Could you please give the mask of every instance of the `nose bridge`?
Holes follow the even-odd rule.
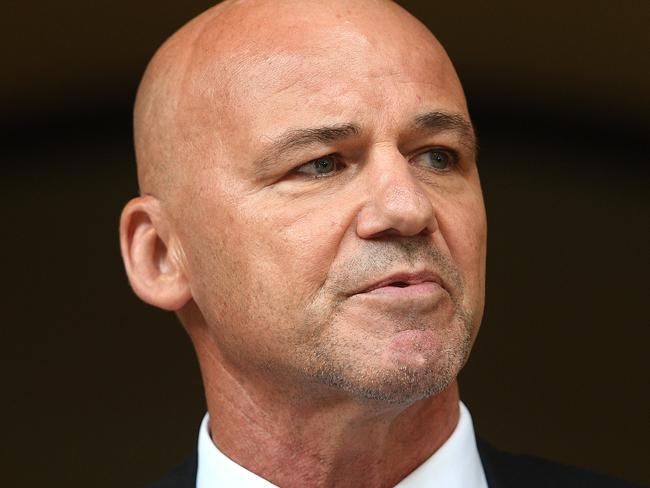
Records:
[[[366,173],[366,199],[358,217],[358,232],[361,237],[367,238],[389,233],[407,236],[420,234],[424,232],[433,232],[436,227],[434,210],[429,196],[419,180],[414,176],[408,162],[397,149],[384,147],[376,151],[364,169]]]
[[[393,158],[392,160],[383,162],[382,167],[375,169],[376,173],[369,190],[383,207],[390,212],[409,212],[416,211],[419,207],[425,203],[426,197],[418,181],[413,177],[407,163],[401,158]]]

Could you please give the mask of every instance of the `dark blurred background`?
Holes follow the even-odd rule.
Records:
[[[490,225],[487,308],[481,335],[461,379],[462,392],[481,435],[504,449],[535,454],[650,484],[648,351],[650,334],[648,315],[649,247],[648,126],[650,74],[648,68],[650,13],[647,0],[617,2],[594,0],[530,2],[495,0],[488,2],[400,2],[427,23],[446,46],[464,82],[483,148],[480,163]],[[141,486],[192,451],[204,406],[198,370],[190,343],[173,316],[141,304],[129,289],[119,257],[117,226],[120,208],[136,191],[131,129],[131,108],[139,77],[157,46],[180,25],[212,4],[203,1],[163,2],[148,0],[134,2],[62,0],[58,2],[7,2],[3,5],[1,98],[3,267],[2,381],[4,385],[2,458],[4,486]]]

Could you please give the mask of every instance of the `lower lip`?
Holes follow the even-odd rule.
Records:
[[[374,289],[365,293],[369,295],[382,295],[405,298],[410,297],[429,295],[440,292],[442,289],[438,283],[434,282],[420,282],[422,283],[413,284],[406,287],[385,286]]]

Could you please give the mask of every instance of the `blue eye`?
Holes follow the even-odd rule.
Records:
[[[312,175],[316,177],[320,177],[329,176],[338,170],[338,160],[335,155],[329,155],[315,159],[297,168],[295,172],[305,174]]]
[[[435,170],[444,171],[450,169],[454,162],[454,157],[449,151],[438,149],[431,149],[420,154],[415,158],[422,160],[422,164]]]

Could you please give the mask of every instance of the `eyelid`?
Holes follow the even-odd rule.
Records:
[[[446,170],[436,170],[442,172],[447,171],[455,167],[459,164],[460,158],[460,154],[457,150],[444,146],[433,146],[417,151],[414,155],[409,158],[409,161],[412,161],[428,152],[437,152],[446,153],[450,158],[450,167]]]
[[[301,164],[294,168],[294,169],[291,173],[295,175],[302,175],[307,177],[316,178],[325,178],[333,176],[341,171],[342,167],[344,164],[341,156],[337,153],[331,153],[325,155],[314,158]],[[320,174],[315,172],[299,171],[302,168],[314,163],[319,160],[327,159],[331,158],[336,165],[336,169],[330,173]]]

